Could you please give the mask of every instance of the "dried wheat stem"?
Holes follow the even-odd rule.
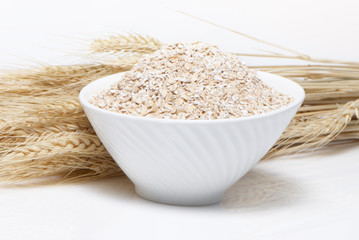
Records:
[[[303,113],[307,113],[314,114],[318,111],[328,110],[335,109],[338,107],[338,104],[325,104],[327,105],[323,105],[307,106],[305,105],[300,107],[300,109],[298,111],[297,115],[303,112]]]
[[[329,59],[317,58],[312,58],[306,55],[302,56],[301,55],[297,55],[291,56],[293,55],[277,54],[260,54],[242,53],[233,53],[239,56],[253,57],[258,58],[274,58],[291,59],[307,61],[318,63],[327,64],[344,64],[350,66],[357,67],[359,66],[359,62],[345,61]]]
[[[26,95],[33,97],[41,94],[53,97],[55,95],[63,96],[65,92],[71,91],[72,92],[78,92],[79,89],[91,81],[104,76],[115,73],[129,70],[133,64],[131,61],[130,65],[127,61],[119,62],[115,65],[95,64],[59,66],[45,66],[33,69],[24,69],[8,71],[5,72],[0,75],[1,82],[0,89],[2,91],[1,98],[10,97],[14,98],[17,95],[23,97]],[[17,86],[22,86],[19,91],[15,91]]]

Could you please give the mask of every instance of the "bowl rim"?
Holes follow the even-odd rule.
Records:
[[[79,98],[80,102],[84,109],[88,108],[93,110],[99,113],[116,117],[133,120],[150,122],[161,123],[170,123],[201,124],[209,124],[231,122],[239,122],[251,120],[264,118],[281,113],[301,105],[304,100],[305,96],[305,92],[303,88],[297,83],[287,78],[281,76],[266,72],[260,71],[256,72],[261,75],[265,75],[284,79],[291,82],[291,84],[297,88],[298,94],[291,103],[284,107],[277,109],[273,110],[269,112],[251,116],[235,118],[223,119],[204,120],[186,119],[172,119],[154,118],[139,116],[134,116],[126,114],[119,113],[108,110],[102,109],[91,104],[88,101],[85,97],[86,92],[94,85],[99,81],[101,81],[105,78],[111,78],[116,75],[121,75],[125,72],[116,73],[98,79],[88,84],[82,88],[79,94]]]

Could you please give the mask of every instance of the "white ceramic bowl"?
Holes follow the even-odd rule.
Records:
[[[234,119],[212,120],[170,120],[131,116],[112,112],[95,107],[88,102],[89,98],[101,90],[109,88],[111,84],[120,80],[121,74],[116,74],[94,81],[81,90],[79,98],[87,116],[98,136],[108,151],[124,172],[134,183],[137,194],[147,199],[163,203],[183,205],[204,205],[216,203],[220,201],[224,192],[234,183],[251,169],[267,152],[277,140],[288,125],[302,103],[305,95],[302,87],[290,80],[268,73],[258,72],[258,76],[266,83],[278,91],[292,96],[294,100],[291,104],[283,108],[264,114],[248,117]]]

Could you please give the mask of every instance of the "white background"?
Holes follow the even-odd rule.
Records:
[[[333,147],[315,153],[261,162],[225,194],[222,203],[206,207],[179,207],[159,204],[142,200],[135,195],[132,184],[125,178],[115,178],[82,184],[24,187],[1,186],[0,191],[0,239],[188,239],[359,239],[359,206],[359,144],[350,144],[345,146]],[[335,1],[313,0],[292,1],[276,0],[266,1],[252,0],[232,1],[228,0],[214,1],[130,1],[90,0],[38,1],[2,0],[0,4],[0,66],[4,68],[31,65],[35,62],[60,64],[80,62],[87,45],[93,38],[114,33],[134,32],[151,35],[165,42],[200,40],[219,45],[222,49],[241,52],[258,52],[262,49],[277,50],[180,14],[170,9],[178,9],[271,42],[317,57],[334,58],[359,61],[359,4],[355,0]],[[274,64],[273,60],[260,61],[244,57],[248,64]]]

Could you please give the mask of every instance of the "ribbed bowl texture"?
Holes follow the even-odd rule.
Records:
[[[287,106],[277,110],[264,114],[234,119],[208,120],[172,120],[130,116],[101,109],[90,104],[88,100],[101,90],[109,88],[112,84],[120,80],[122,73],[109,76],[99,79],[87,85],[81,90],[79,98],[86,114],[101,141],[116,162],[135,185],[136,193],[146,199],[158,202],[180,205],[207,205],[219,202],[226,190],[250,170],[267,152],[275,143],[291,121],[304,99],[305,94],[301,86],[288,79],[268,73],[258,72],[257,74],[264,82],[278,91],[293,97],[294,101]]]

